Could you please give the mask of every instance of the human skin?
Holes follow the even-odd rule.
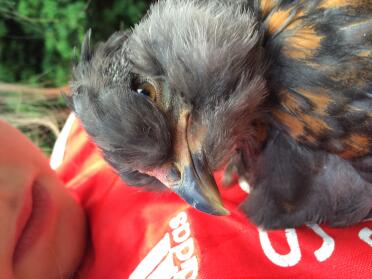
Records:
[[[46,157],[24,136],[11,126],[0,120],[0,271],[2,279],[70,278],[79,265],[84,253],[86,242],[86,228],[84,212],[50,168]]]

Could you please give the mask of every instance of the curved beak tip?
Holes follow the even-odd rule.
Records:
[[[230,215],[230,211],[228,210],[222,206],[220,207],[216,207],[213,209],[207,212],[204,213],[206,213],[218,216],[225,216]]]
[[[205,213],[218,216],[222,216],[229,215],[230,211],[225,208],[222,203],[219,197],[220,196],[215,196],[214,198],[210,200],[204,199],[200,201],[199,202],[195,199],[189,203],[191,206]]]
[[[180,184],[171,189],[176,193],[189,204],[200,211],[210,214],[218,216],[229,215],[230,213],[223,205],[217,187],[213,179],[208,179],[208,183],[197,182],[191,174],[192,174],[191,168],[186,168],[184,172],[184,178]]]
[[[225,216],[230,214],[230,211],[225,208],[220,200],[213,199],[213,201],[206,199],[203,197],[199,195],[191,194],[190,195],[183,193],[182,194],[177,191],[176,192],[177,194],[189,204],[194,208],[204,213],[205,213],[217,216]]]

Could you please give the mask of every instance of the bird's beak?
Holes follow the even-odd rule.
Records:
[[[190,153],[191,160],[187,163],[182,165],[180,182],[172,186],[171,189],[175,192],[188,203],[195,208],[206,213],[217,215],[228,215],[229,211],[224,208],[220,196],[216,183],[208,167],[207,162],[203,153]]]
[[[201,128],[195,128],[195,124],[190,130],[190,121],[187,112],[181,114],[180,118],[177,125],[177,131],[175,137],[175,158],[173,162],[165,165],[159,169],[146,173],[158,178],[163,184],[176,193],[189,204],[195,208],[206,213],[216,215],[228,215],[229,211],[223,206],[219,192],[211,171],[208,165],[206,157],[201,148],[205,133],[205,129]]]

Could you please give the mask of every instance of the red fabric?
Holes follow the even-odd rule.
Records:
[[[84,131],[75,122],[69,137],[63,163],[57,170],[58,175],[77,197],[86,211],[91,232],[91,246],[81,269],[80,278],[163,278],[335,278],[372,278],[372,221],[361,223],[352,227],[339,229],[322,226],[305,227],[265,233],[261,232],[244,217],[235,207],[247,196],[237,185],[230,189],[221,189],[225,205],[231,211],[231,215],[226,217],[215,217],[196,211],[171,192],[161,193],[144,192],[140,189],[126,186],[103,160],[94,145],[89,141]],[[217,182],[222,176],[217,173]]]

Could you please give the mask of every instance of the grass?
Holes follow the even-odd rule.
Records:
[[[12,93],[0,93],[0,118],[6,121],[20,130],[34,142],[46,155],[50,155],[55,141],[70,111],[67,107],[62,97],[57,95],[55,98],[47,98],[37,95],[30,96],[19,93]]]

